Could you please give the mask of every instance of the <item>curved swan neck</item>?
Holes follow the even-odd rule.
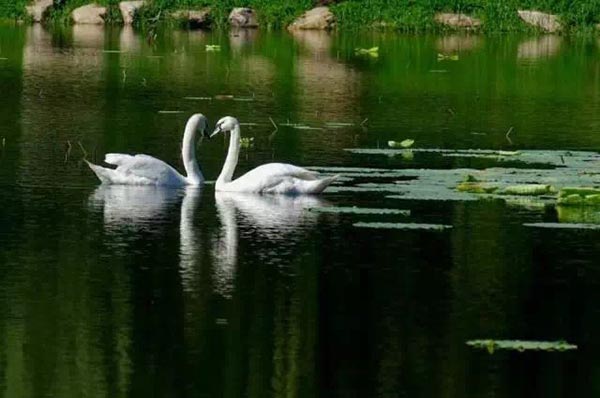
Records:
[[[197,185],[201,184],[204,180],[204,178],[196,160],[195,143],[196,132],[201,118],[200,116],[193,116],[187,123],[185,129],[182,146],[182,158],[187,177],[188,184]]]
[[[231,134],[228,152],[226,160],[222,170],[217,180],[217,184],[219,184],[231,182],[238,160],[240,145],[240,126],[237,122],[231,132]]]

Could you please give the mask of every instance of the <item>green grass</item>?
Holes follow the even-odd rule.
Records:
[[[517,15],[517,9],[534,9],[558,14],[567,30],[578,31],[591,31],[600,21],[600,0],[345,0],[331,7],[338,20],[338,26],[342,29],[357,29],[366,27],[381,26],[406,31],[417,32],[439,30],[433,19],[434,13],[444,11],[466,13],[481,18],[484,22],[483,31],[496,32],[531,30],[528,26],[521,22]],[[304,11],[314,6],[313,0],[150,0],[150,4],[140,14],[140,25],[156,23],[153,19],[159,16],[161,20],[167,19],[170,11],[178,9],[211,7],[214,27],[224,27],[227,23],[227,16],[232,8],[242,6],[253,7],[257,12],[261,26],[278,29],[285,27]],[[73,9],[89,2],[89,0],[55,0],[56,7],[51,20],[56,23],[68,23],[70,14]],[[27,0],[0,0],[0,18],[22,18]],[[117,0],[100,0],[96,2],[109,7],[109,21],[118,23],[121,19]]]

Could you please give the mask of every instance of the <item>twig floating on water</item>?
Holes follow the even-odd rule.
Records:
[[[65,153],[64,163],[67,163],[68,159],[69,159],[72,148],[72,146],[69,140],[67,140],[67,149]]]
[[[277,125],[271,117],[269,115],[269,119],[273,126],[274,126],[276,132],[277,130],[278,132],[278,127]]]
[[[510,135],[514,128],[512,125],[507,132],[505,136],[508,141],[511,145],[513,145],[513,141],[511,140]]]
[[[360,124],[363,128],[364,126],[368,120],[368,118],[365,118]]]
[[[78,143],[78,144],[82,151],[84,155],[84,159],[87,159],[87,152],[79,140]]]

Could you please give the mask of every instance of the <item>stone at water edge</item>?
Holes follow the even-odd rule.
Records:
[[[139,0],[137,1],[124,1],[119,3],[119,7],[122,17],[123,21],[125,25],[131,25],[133,22],[136,13],[139,9],[145,5],[145,0]]]
[[[199,10],[178,10],[171,13],[171,17],[175,19],[183,20],[187,22],[191,28],[206,28],[210,27],[211,21],[211,9],[209,7]]]
[[[77,8],[72,12],[72,19],[75,24],[103,24],[105,23],[104,19],[107,13],[107,8],[96,4],[89,4],[84,6]]]
[[[559,32],[562,28],[560,23],[558,15],[549,14],[538,11],[524,10],[518,10],[518,14],[521,19],[528,24],[539,28],[549,33]]]
[[[31,5],[26,7],[27,14],[32,18],[33,22],[42,22],[44,16],[49,10],[53,5],[53,0],[39,0]]]
[[[247,28],[254,28],[258,27],[258,23],[257,19],[256,14],[253,9],[245,7],[239,7],[232,10],[228,18],[229,22],[232,27]]]
[[[479,19],[460,13],[437,13],[434,17],[436,22],[442,25],[458,28],[464,28],[468,29],[477,28],[481,26],[483,22]]]
[[[336,21],[335,17],[328,7],[316,7],[306,12],[292,23],[288,28],[291,30],[329,30],[335,27]]]

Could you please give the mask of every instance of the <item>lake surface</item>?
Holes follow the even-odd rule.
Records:
[[[522,224],[561,221],[554,205],[512,205],[507,201],[396,197],[374,190],[351,188],[383,183],[401,185],[404,179],[360,174],[370,167],[390,173],[411,169],[449,170],[495,166],[495,160],[441,156],[416,151],[397,156],[350,153],[346,148],[386,148],[389,140],[415,139],[414,148],[595,151],[600,148],[600,44],[594,39],[547,36],[406,36],[394,34],[343,34],[303,33],[158,31],[155,40],[130,30],[78,26],[62,30],[0,25],[0,369],[0,390],[4,397],[530,397],[588,397],[600,394],[600,231],[531,228]],[[174,190],[154,188],[101,187],[82,157],[99,162],[107,152],[148,153],[180,168],[180,142],[185,121],[194,112],[202,112],[213,122],[228,114],[242,121],[242,135],[254,138],[254,147],[242,150],[237,174],[273,159],[342,173],[339,183],[318,198],[215,194],[211,184],[201,189]],[[488,352],[466,346],[468,339],[565,340],[580,347],[571,352]],[[197,153],[207,179],[215,180],[225,156],[226,139],[203,140]],[[362,215],[315,212],[309,208],[324,206],[401,209],[411,213]],[[441,230],[368,229],[353,225],[358,222],[417,223],[450,226]],[[379,46],[379,57],[356,56],[354,48]],[[219,52],[206,52],[207,43],[221,45]],[[438,59],[438,54],[459,56],[458,60]],[[589,169],[600,168],[600,162],[589,162]]]

